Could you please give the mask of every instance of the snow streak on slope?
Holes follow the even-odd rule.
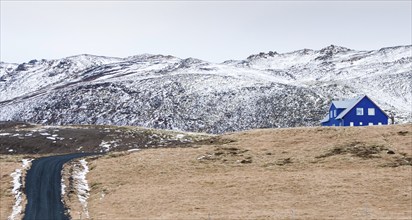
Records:
[[[281,54],[274,52],[256,54],[239,61],[228,61],[218,64],[192,58],[182,59],[170,56],[144,54],[125,58],[113,58],[83,55],[56,60],[31,61],[21,65],[0,63],[0,120],[23,120],[47,124],[102,124],[135,125],[150,127],[217,133],[256,128],[318,125],[331,99],[352,97],[362,94],[367,94],[385,110],[396,113],[398,121],[410,121],[411,108],[412,46],[403,46],[384,48],[374,51],[357,51],[342,47],[332,45],[320,50],[311,50],[307,49]]]

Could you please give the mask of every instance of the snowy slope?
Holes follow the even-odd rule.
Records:
[[[16,65],[11,64],[5,65],[9,69],[2,68],[0,75],[0,90],[1,92],[0,101],[12,99],[16,97],[40,92],[42,88],[48,89],[49,86],[54,85],[66,85],[66,84],[76,80],[88,70],[101,65],[121,61],[121,59],[89,55],[84,54],[84,55],[73,56],[58,60],[32,60],[27,63]]]
[[[396,113],[398,122],[410,121],[412,97],[411,92],[412,62],[412,46],[391,47],[373,51],[357,51],[342,47],[332,45],[319,50],[305,49],[283,54],[274,52],[254,54],[243,60],[212,63],[193,58],[182,59],[171,56],[146,54],[124,58],[116,58],[86,55],[73,56],[59,60],[30,61],[21,65],[0,63],[0,120],[22,120],[47,124],[102,124],[135,125],[151,127],[215,133],[265,127],[280,127],[317,125],[332,98],[344,98],[367,94],[385,110]]]

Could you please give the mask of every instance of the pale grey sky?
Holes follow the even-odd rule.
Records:
[[[1,61],[20,63],[35,59],[55,59],[85,53],[98,55],[124,57],[144,53],[171,55],[183,58],[192,57],[214,62],[220,62],[230,59],[243,59],[252,54],[264,51],[287,52],[304,48],[317,49],[333,44],[360,50],[378,49],[382,47],[412,44],[412,29],[412,1],[252,1],[114,1],[1,1]]]

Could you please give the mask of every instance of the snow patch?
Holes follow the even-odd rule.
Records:
[[[23,159],[22,161],[22,165],[23,169],[27,170],[29,167],[30,169],[31,163],[33,159]]]
[[[61,172],[61,200],[63,204],[65,203],[64,200],[64,196],[66,193],[66,186],[64,180],[65,173],[64,171],[64,167]]]
[[[21,204],[22,200],[22,193],[21,191],[22,187],[21,178],[22,180],[21,173],[22,175],[21,169],[16,169],[15,172],[11,173],[10,175],[13,179],[13,185],[12,194],[14,195],[15,199],[15,204],[14,204],[12,213],[9,217],[8,220],[12,220],[17,219],[17,217],[21,214],[22,208]]]
[[[64,183],[64,178],[62,178],[61,181],[61,192],[62,200],[65,194],[66,185]]]
[[[102,148],[101,151],[102,152],[106,152],[110,150],[110,145],[111,147],[110,143],[103,140],[102,140],[101,144],[98,146]]]
[[[79,159],[80,164],[80,168],[74,170],[73,177],[75,185],[75,190],[76,188],[78,198],[82,206],[84,214],[85,214],[86,218],[89,218],[89,215],[87,207],[87,200],[90,194],[89,193],[90,189],[86,179],[86,176],[89,171],[89,169],[87,165],[87,161],[84,159],[80,160]]]
[[[181,134],[177,134],[176,137],[177,139],[181,139],[185,137],[185,135]]]
[[[107,142],[103,140],[102,141],[99,146],[101,149],[100,151],[101,153],[110,151],[112,148],[116,148],[118,146],[116,142],[117,141],[111,141]]]
[[[9,215],[8,220],[12,220],[17,219],[20,217],[22,210],[22,185],[23,187],[22,180],[22,173],[30,167],[32,159],[23,159],[22,162],[22,169],[17,169],[12,173],[9,175],[13,178],[12,182],[13,184],[12,195],[13,193],[15,199],[15,203],[13,206],[12,212],[10,216]]]

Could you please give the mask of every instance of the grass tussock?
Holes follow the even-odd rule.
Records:
[[[410,132],[408,131],[401,131],[397,132],[398,135],[405,136]]]
[[[339,155],[349,154],[352,156],[358,157],[364,159],[369,159],[382,157],[379,154],[383,152],[386,152],[390,149],[386,146],[382,145],[369,144],[360,142],[351,142],[351,143],[344,145],[335,147],[329,150],[325,153],[315,157],[318,158],[324,158]]]
[[[250,154],[248,154],[248,150],[243,148],[237,147],[222,147],[218,146],[220,147],[215,147],[213,151],[211,152],[207,152],[197,158],[198,161],[204,163],[217,163],[215,162],[224,163],[248,164],[252,163],[252,158]]]
[[[405,156],[403,157],[398,157],[396,158],[392,161],[386,164],[382,165],[382,167],[391,167],[393,168],[403,166],[412,166],[412,157],[409,157]]]

